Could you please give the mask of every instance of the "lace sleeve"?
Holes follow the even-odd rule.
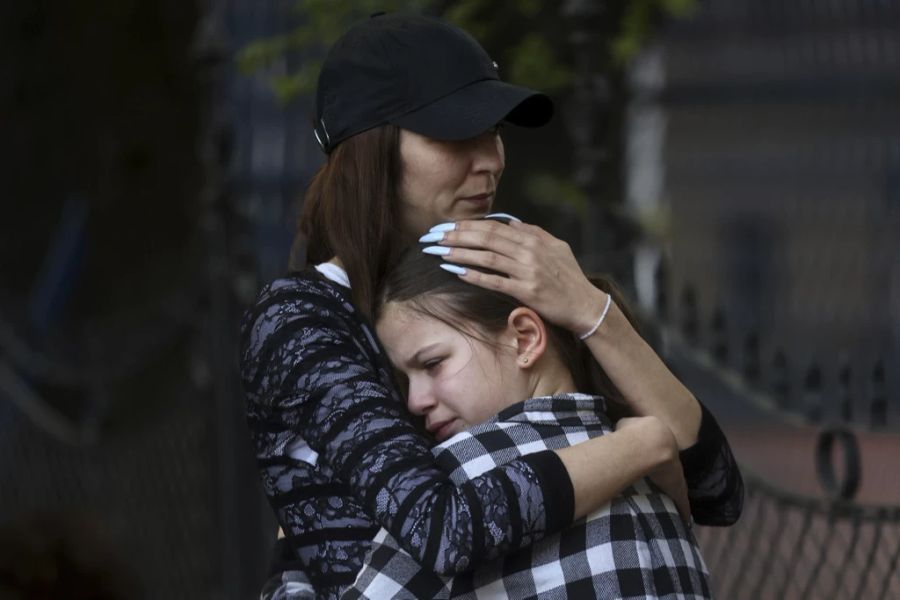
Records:
[[[704,405],[700,402],[702,414],[697,443],[681,452],[681,459],[688,488],[692,515],[695,522],[702,525],[725,526],[734,524],[742,512],[744,492],[743,483],[739,468],[733,456],[729,445],[715,418]]]
[[[267,415],[264,430],[288,430],[318,455],[318,460],[361,501],[367,512],[396,538],[400,546],[430,570],[450,575],[471,569],[480,561],[529,545],[548,533],[558,531],[572,520],[574,503],[572,485],[560,460],[553,452],[545,452],[508,463],[458,487],[434,463],[429,441],[418,432],[392,386],[387,365],[371,332],[348,304],[327,291],[309,285],[302,291],[285,295],[282,289],[277,302],[264,297],[245,320],[242,375],[249,404]]]

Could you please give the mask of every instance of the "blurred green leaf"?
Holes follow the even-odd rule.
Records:
[[[522,15],[529,18],[533,18],[538,15],[542,8],[542,4],[541,0],[518,0],[517,6]]]
[[[615,62],[620,66],[625,64],[638,53],[655,31],[658,19],[663,16],[681,18],[691,15],[698,7],[698,0],[631,0],[628,4],[621,21],[618,34],[610,41],[610,52]]]
[[[683,18],[691,16],[698,10],[699,6],[698,0],[662,0],[664,11],[670,16],[677,18]]]
[[[409,11],[429,14],[440,9],[442,18],[466,30],[486,46],[500,42],[505,48],[501,72],[506,80],[552,93],[560,92],[571,83],[574,69],[560,58],[559,21],[555,30],[551,19],[542,19],[541,15],[558,15],[559,3],[551,0],[521,0],[501,6],[488,0],[460,0],[453,2],[434,0],[293,0],[291,11],[301,16],[301,24],[287,33],[252,42],[239,51],[236,61],[238,69],[245,74],[263,72],[270,79],[280,101],[287,102],[297,95],[312,92],[321,60],[305,61],[297,73],[266,72],[279,67],[285,54],[296,51],[305,56],[316,55],[331,45],[353,23],[379,11]],[[696,10],[699,0],[622,0],[624,4],[621,21],[613,29],[616,33],[610,37],[609,49],[615,64],[621,67],[640,51],[654,31],[660,16],[684,17]],[[510,23],[534,23],[522,31],[510,30]]]
[[[562,177],[546,172],[532,174],[526,178],[525,193],[530,202],[537,206],[548,206],[557,209],[564,207],[580,217],[586,216],[587,197],[584,191],[580,188],[568,177]]]
[[[511,82],[529,87],[539,89],[547,93],[553,93],[569,85],[572,79],[572,72],[570,68],[557,59],[553,47],[541,33],[529,33],[524,36],[520,42],[509,51],[510,64],[505,78]]]
[[[488,20],[484,18],[485,11],[488,10],[490,3],[485,0],[462,0],[452,4],[442,13],[441,17],[447,21],[468,32],[475,38],[482,41],[486,39],[490,34],[491,24]]]
[[[286,104],[299,95],[311,94],[315,92],[319,72],[321,68],[322,60],[318,59],[313,60],[311,59],[304,62],[300,69],[294,72],[284,75],[280,75],[272,77],[272,84],[278,101],[282,104]]]

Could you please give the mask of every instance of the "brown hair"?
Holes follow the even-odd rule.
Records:
[[[510,312],[523,304],[511,296],[467,283],[455,275],[438,268],[440,259],[422,253],[417,245],[402,254],[397,263],[389,272],[379,292],[375,315],[376,319],[380,318],[386,305],[392,302],[402,303],[407,307],[439,320],[470,336],[488,343],[479,333],[498,333],[506,327]],[[624,416],[622,395],[580,340],[572,333],[547,322],[549,342],[569,368],[578,391],[601,395],[619,406],[612,411],[614,417]],[[599,276],[590,278],[593,284],[610,295],[629,321],[635,326],[635,320],[627,303],[615,284],[608,278]]]
[[[399,145],[400,131],[396,126],[386,125],[363,132],[343,141],[331,152],[323,166],[317,171],[306,192],[298,223],[298,233],[292,251],[290,267],[295,270],[305,265],[299,264],[300,249],[306,244],[306,267],[338,257],[349,277],[354,303],[365,316],[371,317],[374,311],[375,294],[388,269],[395,261],[407,239],[403,231],[400,217],[399,190],[402,174]]]

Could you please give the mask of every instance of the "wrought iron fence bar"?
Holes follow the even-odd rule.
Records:
[[[768,581],[767,577],[773,567],[777,554],[774,548],[770,548],[766,555],[760,570],[760,575],[756,580],[756,585],[749,596],[752,598],[757,598],[761,597],[763,588]],[[786,513],[781,506],[776,504],[775,509],[777,516],[775,527],[775,531],[782,531],[785,525]]]
[[[756,556],[755,552],[760,536],[761,528],[757,527],[751,533],[747,540],[746,547],[740,552],[734,552],[730,561],[731,565],[736,563],[736,575],[731,581],[728,597],[735,597],[742,588],[742,584],[749,571],[745,562],[741,560],[735,560],[736,557],[749,556],[749,557]],[[754,502],[755,511],[749,515],[743,517],[751,520],[752,522],[759,523],[763,522],[766,508],[766,502]]]
[[[690,327],[688,335],[683,335],[677,328],[664,324],[656,323],[667,352],[676,353],[712,377],[726,385],[731,391],[742,397],[780,423],[798,426],[816,426],[820,424],[803,415],[787,411],[783,408],[790,393],[789,382],[783,372],[787,370],[787,359],[782,351],[776,351],[774,365],[776,375],[773,387],[778,395],[776,396],[747,381],[739,371],[718,361],[710,352],[702,348],[699,344],[692,343],[688,340],[695,335]],[[842,426],[855,433],[870,432],[871,428],[852,422],[843,422]],[[875,396],[879,404],[887,405],[886,392],[881,387]],[[899,429],[886,423],[878,428],[883,431],[900,431]]]
[[[785,490],[779,486],[768,481],[747,465],[742,464],[741,469],[744,480],[748,488],[755,488],[782,506],[815,513],[823,516],[831,514],[837,519],[857,519],[861,522],[868,523],[872,522],[879,523],[887,522],[900,524],[900,506],[888,505],[863,504],[851,501],[833,500],[826,497],[815,497]]]
[[[855,598],[860,598],[863,590],[864,590],[866,581],[874,563],[874,558],[879,545],[880,545],[882,537],[882,528],[878,527],[875,527],[874,534],[875,538],[871,545],[866,559],[863,564],[864,564],[863,570],[860,576],[857,588],[852,597]]]
[[[792,558],[787,570],[788,575],[785,580],[778,594],[779,599],[787,597],[787,590],[793,580],[789,573],[795,573],[798,569],[799,564],[802,557],[807,535],[811,527],[813,515],[813,511],[805,511],[803,520],[799,536],[797,537]]]
[[[889,562],[888,576],[883,580],[881,590],[878,596],[881,599],[887,598],[892,574],[897,571],[898,564],[898,560],[900,560],[900,539],[898,539],[894,552]]]
[[[820,572],[826,560],[828,553],[820,550],[818,559],[810,572],[802,592],[802,598],[810,598]],[[834,522],[829,514],[827,530],[823,539],[819,546],[823,548],[828,548],[833,539],[836,529],[834,526]]]

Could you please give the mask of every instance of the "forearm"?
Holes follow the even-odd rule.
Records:
[[[620,309],[613,303],[601,327],[585,341],[592,354],[621,393],[636,416],[655,416],[664,422],[673,432],[681,450],[696,444],[701,418],[701,408],[695,397],[671,372],[656,353],[630,324]],[[605,293],[597,289],[597,301],[594,306],[602,307],[605,302]]]
[[[412,438],[395,437],[381,441],[348,464],[353,466],[347,476],[350,487],[361,492],[361,500],[375,520],[388,530],[402,548],[428,569],[442,575],[453,575],[470,570],[481,562],[533,544],[543,536],[560,530],[572,521],[573,507],[571,485],[559,458],[549,451],[528,455],[495,468],[456,486],[448,475],[424,459],[411,459],[419,449]]]
[[[637,426],[617,431],[556,451],[567,471],[572,483],[574,494],[574,515],[577,520],[610,501],[627,487],[657,467],[673,459],[678,451],[666,441],[661,420],[646,419]]]

